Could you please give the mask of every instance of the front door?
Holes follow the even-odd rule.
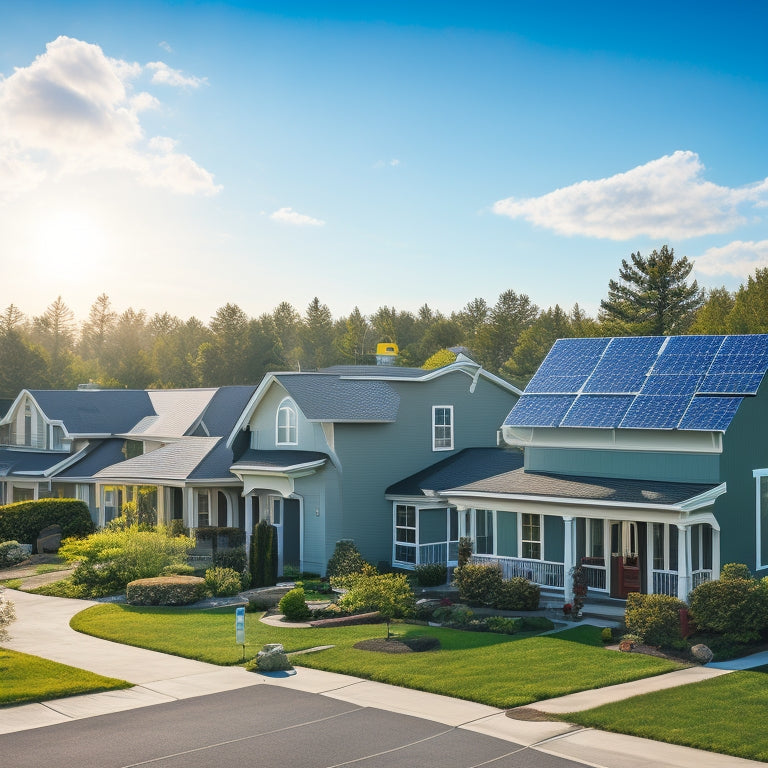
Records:
[[[611,574],[610,597],[625,599],[630,592],[641,592],[641,568],[639,552],[639,533],[637,523],[629,521],[614,521],[610,523],[611,535]]]
[[[283,499],[283,568],[287,565],[300,569],[300,501],[297,499]]]

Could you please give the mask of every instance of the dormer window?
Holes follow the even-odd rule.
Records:
[[[297,436],[297,425],[298,421],[296,408],[292,400],[286,398],[280,403],[277,413],[276,444],[281,445],[296,445],[298,441]]]
[[[433,406],[432,411],[432,427],[433,451],[452,450],[454,445],[453,434],[453,406]]]

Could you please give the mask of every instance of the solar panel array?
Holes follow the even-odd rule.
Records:
[[[704,336],[560,339],[554,345],[505,422],[507,426],[530,427],[569,427],[725,431],[745,396],[755,396],[768,367],[768,335]]]

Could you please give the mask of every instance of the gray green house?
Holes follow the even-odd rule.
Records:
[[[230,471],[240,480],[246,503],[245,527],[248,532],[262,518],[277,526],[281,569],[290,564],[306,571],[323,572],[338,539],[353,539],[367,561],[411,567],[420,562],[454,559],[459,529],[446,504],[430,518],[431,539],[420,548],[415,516],[398,515],[384,491],[392,484],[422,468],[469,448],[496,446],[501,423],[521,392],[460,354],[456,362],[434,371],[390,366],[339,366],[316,372],[271,373],[266,376],[243,411],[227,443],[232,446],[245,435],[248,447],[233,464]]]
[[[621,599],[633,591],[670,594],[684,599],[697,583],[718,577],[723,562],[745,562],[757,575],[768,573],[768,383],[764,380],[768,364],[768,335],[572,339],[557,341],[501,428],[506,445],[523,450],[524,465],[440,489],[440,497],[464,518],[463,529],[474,538],[476,561],[499,563],[508,576],[523,575],[572,599],[571,568],[584,565],[592,591]]]

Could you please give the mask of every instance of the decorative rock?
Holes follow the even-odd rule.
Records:
[[[624,640],[619,643],[619,651],[624,652],[631,652],[634,646],[634,644],[632,641]]]
[[[267,672],[287,670],[294,670],[288,659],[282,644],[266,644],[262,650],[258,652],[256,659],[259,671],[263,672]]]
[[[57,553],[61,544],[62,532],[60,525],[54,524],[43,529],[39,532],[36,544],[37,552],[41,554],[46,552]]]
[[[692,659],[703,664],[711,662],[713,658],[713,653],[709,647],[703,644],[696,644],[690,650],[690,654]]]

